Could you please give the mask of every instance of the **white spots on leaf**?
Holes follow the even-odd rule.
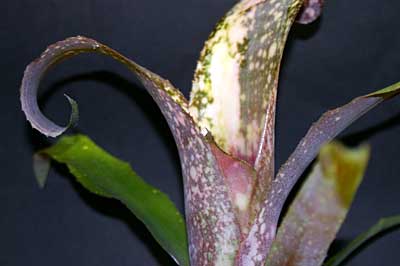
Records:
[[[268,73],[267,80],[268,85],[270,82],[271,84],[272,77],[271,73]]]
[[[270,45],[268,52],[268,56],[270,59],[274,57],[277,51],[277,44],[278,43],[274,42]]]
[[[194,166],[191,166],[190,169],[190,174],[191,178],[195,181],[197,181],[198,178],[197,173],[197,172]]]
[[[260,234],[264,234],[266,230],[266,224],[264,223],[262,223],[260,227]]]
[[[235,203],[237,207],[238,207],[240,211],[245,211],[248,207],[249,202],[249,198],[248,195],[241,193],[236,193],[235,196]]]

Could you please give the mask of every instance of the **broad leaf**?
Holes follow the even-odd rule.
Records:
[[[238,257],[241,262],[247,261],[256,263],[256,265],[261,265],[269,251],[276,232],[278,220],[284,203],[289,193],[294,185],[305,169],[315,157],[323,144],[330,141],[352,123],[368,111],[379,104],[399,94],[400,92],[400,82],[378,91],[364,96],[356,98],[348,104],[333,110],[324,113],[318,121],[314,123],[284,165],[282,165],[276,177],[269,188],[267,194],[267,198],[263,203],[254,223],[251,228],[249,234],[241,244]],[[260,229],[266,227],[265,231]]]
[[[398,216],[393,216],[380,219],[379,221],[365,232],[361,234],[351,242],[341,251],[329,259],[324,265],[327,266],[335,266],[342,265],[340,264],[349,258],[351,254],[373,238],[383,232],[395,228],[399,228],[400,224],[400,215],[396,215]]]
[[[325,258],[329,247],[345,218],[350,207],[353,198],[362,179],[369,157],[369,148],[364,146],[359,148],[349,149],[338,143],[333,142],[322,147],[316,164],[292,203],[279,228],[267,260],[267,266],[294,266],[298,265],[320,266]]]
[[[165,117],[174,136],[180,155],[184,179],[186,221],[189,239],[189,252],[192,265],[206,265],[211,262],[228,263],[233,260],[234,255],[238,247],[237,239],[239,239],[240,230],[238,222],[235,216],[223,175],[220,171],[215,157],[211,150],[209,142],[201,133],[188,113],[188,103],[181,93],[173,87],[171,83],[137,64],[110,48],[94,40],[79,36],[70,38],[52,45],[37,59],[29,65],[25,71],[21,89],[21,104],[27,118],[33,127],[48,136],[56,136],[65,131],[66,127],[58,126],[44,116],[38,108],[36,96],[40,80],[48,69],[64,59],[85,52],[97,52],[111,57],[128,67],[139,79],[158,105]]]
[[[201,127],[210,131],[219,147],[230,155],[248,162],[257,172],[252,199],[250,204],[251,210],[248,211],[253,218],[266,194],[265,193],[274,174],[274,143],[275,105],[280,64],[285,44],[289,30],[303,1],[298,0],[269,1],[265,0],[243,0],[238,3],[218,24],[206,43],[199,60],[194,78],[189,111]]]
[[[263,0],[245,0],[239,2],[218,24],[206,43],[199,60],[194,78],[190,104],[190,111],[195,120],[211,132],[217,144],[225,151],[233,156],[254,164],[259,150],[260,143],[265,141],[269,154],[273,149],[273,128],[274,124],[276,89],[280,63],[287,35],[295,15],[301,4],[302,0],[267,1]]]
[[[112,156],[92,142],[88,137],[81,135],[62,137],[56,144],[46,149],[39,152],[36,156],[42,156],[42,161],[36,161],[34,165],[39,166],[44,164],[43,158],[48,157],[68,166],[69,171],[73,174],[82,185],[90,191],[99,195],[117,199],[127,206],[137,218],[141,220],[146,226],[154,237],[167,252],[181,265],[189,265],[189,261],[187,240],[185,224],[183,218],[175,206],[165,194],[145,182],[133,171],[128,163],[119,160]],[[36,172],[39,180],[44,180],[47,173],[42,171]]]

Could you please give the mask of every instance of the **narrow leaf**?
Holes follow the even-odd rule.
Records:
[[[69,170],[85,188],[92,192],[102,196],[114,198],[125,204],[135,215],[139,219],[144,223],[154,237],[165,250],[181,265],[189,265],[189,260],[187,246],[187,239],[184,220],[174,205],[166,195],[142,180],[131,168],[128,163],[119,160],[100,148],[87,137],[82,135],[75,135],[61,138],[56,144],[44,150],[40,151],[40,155],[50,157],[58,162],[66,164]]]
[[[237,239],[239,239],[240,230],[238,222],[235,216],[223,175],[218,167],[216,159],[211,150],[210,145],[188,113],[188,103],[181,93],[168,81],[140,66],[114,50],[94,40],[79,36],[70,38],[52,45],[36,60],[29,65],[25,72],[21,88],[21,104],[27,118],[33,127],[48,136],[56,136],[64,132],[67,128],[58,126],[44,116],[38,108],[36,96],[39,82],[46,71],[63,59],[85,52],[97,52],[111,57],[128,67],[139,79],[158,105],[167,121],[175,139],[180,156],[184,179],[186,221],[188,230],[190,259],[192,265],[210,265],[214,262],[223,263],[228,263],[233,260],[234,255],[238,247]],[[221,234],[225,237],[217,237]]]
[[[361,234],[351,242],[341,251],[329,259],[324,265],[327,266],[336,266],[341,265],[341,263],[348,259],[351,254],[358,249],[364,244],[371,240],[374,237],[385,231],[395,228],[399,228],[400,224],[400,215],[396,215],[398,216],[393,216],[380,219],[379,221],[365,232]]]
[[[71,98],[65,95],[71,106],[72,110],[69,124],[65,127],[58,126],[43,115],[38,106],[37,99],[39,84],[45,73],[52,67],[64,59],[83,53],[94,52],[107,55],[127,66],[144,84],[151,95],[163,99],[157,102],[161,109],[165,109],[168,101],[179,107],[179,109],[187,110],[187,102],[183,95],[168,82],[157,75],[140,66],[112,49],[92,39],[80,36],[76,36],[56,43],[48,47],[42,55],[30,64],[25,70],[20,91],[20,97],[21,105],[26,117],[33,127],[46,136],[56,137],[63,133],[68,127],[73,125],[78,120],[78,108],[76,102]]]
[[[349,103],[336,109],[324,113],[318,121],[314,123],[284,165],[282,165],[276,177],[271,184],[268,190],[266,199],[263,203],[254,223],[251,228],[249,234],[241,244],[239,255],[239,261],[258,261],[263,262],[269,251],[276,232],[278,220],[283,206],[289,193],[305,169],[316,156],[321,146],[330,141],[352,123],[368,111],[379,104],[399,94],[400,92],[400,82],[376,92],[356,98]],[[267,228],[265,232],[261,233],[262,224]],[[260,263],[255,265],[261,265]]]
[[[292,203],[279,228],[267,260],[267,266],[298,266],[302,265],[313,266],[321,265],[326,256],[328,250],[347,214],[354,196],[361,181],[369,159],[369,148],[365,146],[353,149],[349,149],[338,143],[333,142],[322,147],[316,164]]]

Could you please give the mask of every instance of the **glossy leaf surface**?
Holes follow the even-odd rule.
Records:
[[[69,170],[84,187],[90,191],[99,195],[117,199],[130,209],[133,214],[144,223],[154,237],[167,252],[181,265],[189,265],[189,259],[187,247],[187,240],[185,224],[183,218],[175,206],[165,194],[143,181],[132,169],[128,163],[121,161],[109,154],[98,146],[87,137],[82,135],[75,135],[73,136],[63,137],[54,145],[46,149],[39,152],[39,155],[48,157],[60,163],[66,164]],[[37,179],[44,180],[43,175]],[[40,175],[46,174],[43,170]],[[43,164],[42,160],[39,164]]]

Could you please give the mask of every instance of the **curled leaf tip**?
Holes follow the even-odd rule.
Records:
[[[32,127],[48,137],[56,137],[60,135],[70,127],[76,124],[79,116],[78,107],[77,103],[70,97],[66,95],[65,96],[71,106],[71,113],[69,123],[64,127],[56,124],[43,115],[38,105],[37,98],[38,89],[40,81],[45,73],[51,66],[67,56],[71,56],[73,54],[63,53],[68,47],[67,45],[63,46],[60,42],[48,47],[44,53],[37,59],[27,66],[25,71],[20,90],[20,98],[22,109]],[[72,45],[77,43],[72,43],[73,38],[69,38],[64,42],[68,42]],[[75,37],[81,39],[84,37]]]
[[[71,107],[71,112],[69,121],[68,126],[68,127],[72,126],[76,126],[79,119],[79,110],[77,102],[72,98],[66,94],[63,95],[67,98],[67,99]]]
[[[296,22],[300,24],[308,24],[313,22],[318,19],[321,15],[323,6],[324,4],[324,0],[305,0],[303,4],[303,6],[298,15],[297,18]]]

